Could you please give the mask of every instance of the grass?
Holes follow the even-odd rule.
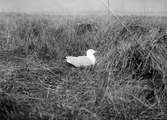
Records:
[[[127,29],[112,17],[110,21],[105,20],[105,17],[89,16],[90,17],[82,16],[78,17],[70,16],[29,15],[27,14],[5,14],[1,13],[0,22],[0,110],[0,116],[1,120],[39,120],[104,120],[129,120],[158,119],[162,120],[166,119],[167,109],[167,87],[166,89],[167,80],[167,18],[163,17],[125,16],[120,16],[120,20],[126,25]],[[99,51],[97,58],[97,63],[94,67],[82,68],[73,68],[68,66],[63,59],[66,55],[72,55],[77,56],[85,53],[88,48],[92,48]],[[90,31],[85,27],[81,28],[81,34],[77,34],[79,23],[86,24],[96,25],[99,29]]]

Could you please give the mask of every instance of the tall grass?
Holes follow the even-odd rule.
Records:
[[[68,120],[107,120],[114,119],[118,120],[151,119],[166,119],[167,107],[166,99],[167,63],[167,18],[163,17],[159,18],[155,17],[120,16],[120,20],[124,22],[128,30],[112,17],[110,21],[105,20],[105,17],[86,17],[37,15],[1,14],[0,23],[0,72],[0,88],[1,92],[0,107],[1,118],[6,119],[24,119],[31,120],[29,119]],[[73,68],[68,66],[63,59],[66,55],[73,55],[75,56],[84,54],[89,47],[99,51],[97,58],[97,63],[94,67],[82,68]],[[78,24],[94,24],[98,26],[98,31],[87,31],[82,34],[78,35],[77,30]]]

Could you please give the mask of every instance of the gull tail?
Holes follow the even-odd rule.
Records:
[[[66,61],[67,60],[67,56],[62,58],[65,60]]]
[[[66,56],[65,58],[64,56],[64,60],[69,63],[71,63],[70,60],[71,62],[71,57],[70,56]]]
[[[76,66],[72,64],[72,58],[74,57],[70,56],[66,56],[65,58],[64,56],[64,59],[66,62],[68,66],[72,67],[76,67]]]

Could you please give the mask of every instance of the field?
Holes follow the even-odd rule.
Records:
[[[163,120],[167,119],[167,17],[139,16],[119,16],[119,20],[113,16],[109,17],[105,16],[73,16],[35,15],[10,13],[1,13],[0,16],[0,119],[3,120]],[[76,56],[85,54],[85,51],[90,48],[98,51],[97,58],[97,62],[95,66],[76,68],[70,66],[64,61],[64,57],[68,55]]]

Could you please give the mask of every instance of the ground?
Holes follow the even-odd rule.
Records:
[[[108,20],[106,16],[67,16],[35,15],[10,13],[1,13],[0,16],[0,100],[0,116],[1,120],[85,120],[146,120],[151,120],[156,119],[162,120],[167,119],[167,42],[167,17],[145,16],[118,16],[120,21],[112,15]],[[78,56],[84,54],[89,47],[98,51],[96,65],[84,68],[75,68],[69,65],[64,61],[64,57],[68,55]]]

